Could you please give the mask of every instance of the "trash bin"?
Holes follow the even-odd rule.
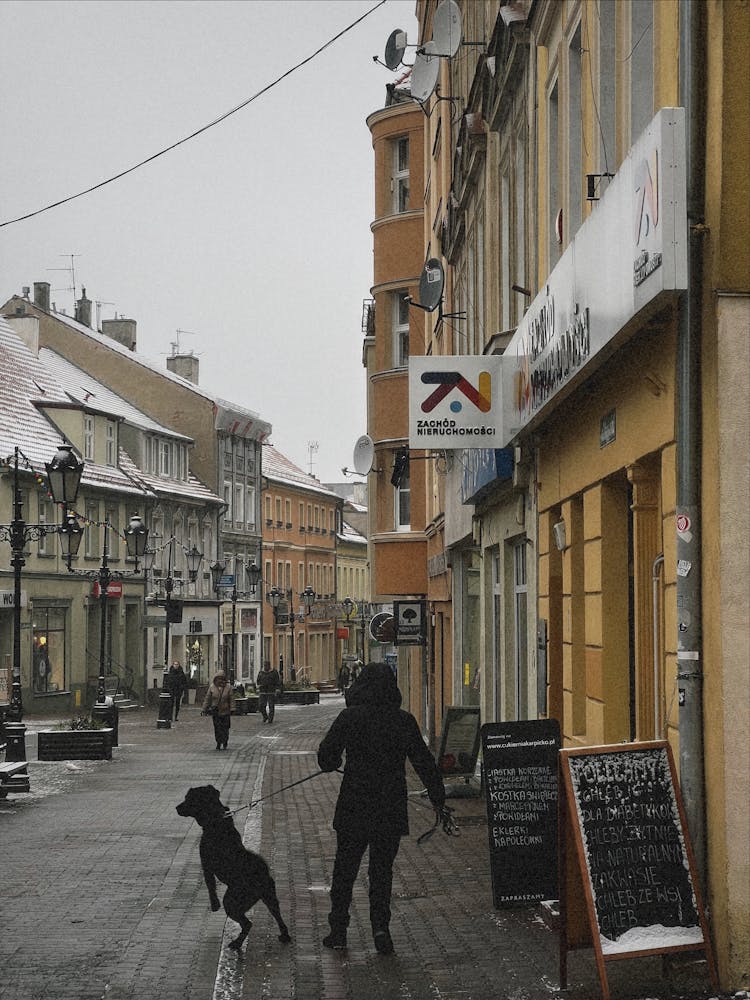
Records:
[[[157,729],[171,729],[172,701],[172,697],[169,692],[162,690],[159,695]]]
[[[104,702],[95,702],[92,708],[91,717],[104,725],[113,729],[112,740],[112,746],[118,746],[119,714],[119,707],[111,696],[105,696]]]

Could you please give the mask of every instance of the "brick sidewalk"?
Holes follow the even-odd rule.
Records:
[[[451,839],[439,831],[421,848],[415,838],[432,823],[432,810],[416,804],[410,810],[411,836],[404,839],[395,867],[392,930],[396,955],[376,955],[369,931],[366,864],[356,884],[347,952],[329,952],[319,943],[327,931],[328,891],[335,849],[331,819],[341,776],[321,775],[235,817],[248,845],[260,849],[272,867],[293,944],[282,946],[263,906],[256,907],[244,958],[222,949],[223,914],[211,914],[199,866],[197,824],[177,816],[173,808],[191,785],[215,783],[227,805],[236,808],[317,770],[315,748],[344,701],[325,695],[320,706],[278,708],[274,726],[264,726],[258,714],[233,719],[229,752],[215,752],[210,721],[186,707],[173,730],[157,730],[154,712],[123,713],[114,761],[55,764],[35,761],[37,720],[27,720],[32,793],[0,802],[0,995],[1,1000],[151,1000],[468,1000],[541,1000],[559,992],[557,939],[532,910],[496,911],[492,908],[486,826],[482,799],[453,799],[462,836]],[[660,959],[638,959],[608,965],[613,1000],[712,996],[711,992],[671,992],[662,977]],[[600,995],[592,950],[569,954],[569,997],[592,1000]],[[698,984],[705,982],[701,967],[691,972]]]

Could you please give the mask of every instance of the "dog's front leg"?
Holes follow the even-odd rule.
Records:
[[[211,909],[214,913],[222,907],[217,893],[217,881],[212,871],[204,866],[203,872],[205,881],[208,891]]]

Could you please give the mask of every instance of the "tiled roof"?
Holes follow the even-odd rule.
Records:
[[[264,445],[262,453],[262,474],[268,478],[287,485],[323,494],[330,499],[338,500],[338,496],[314,477],[300,469],[271,445]]]
[[[137,467],[128,454],[120,449],[120,465],[129,476],[143,484],[143,488],[157,495],[173,497],[183,500],[196,500],[204,503],[217,504],[223,504],[223,500],[208,489],[197,477],[190,473],[187,481],[182,481],[161,477],[144,472]]]
[[[232,414],[234,419],[252,426],[255,433],[261,441],[271,433],[271,425],[261,420],[256,412],[245,407],[224,400],[193,382],[170,371],[164,365],[128,348],[114,339],[96,331],[65,314],[50,310],[49,315],[59,322],[92,340],[101,346],[125,357],[131,362],[141,366],[211,402],[217,415]],[[33,303],[14,295],[10,302],[23,303],[29,314],[46,312]]]
[[[62,385],[70,398],[84,406],[103,411],[121,417],[128,423],[148,432],[157,433],[180,441],[191,442],[192,438],[183,435],[157,422],[119,395],[50,348],[40,348],[39,357]]]
[[[30,351],[6,321],[0,316],[0,459],[12,459],[15,447],[19,448],[37,471],[44,474],[44,465],[53,458],[64,437],[38,408],[46,403],[78,410],[80,405],[72,401],[40,358]],[[120,469],[101,466],[86,461],[82,481],[85,484],[141,495],[142,489]]]

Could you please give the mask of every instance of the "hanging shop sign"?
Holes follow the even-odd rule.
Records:
[[[500,355],[482,356],[442,356],[410,357],[409,362],[409,446],[416,449],[457,449],[490,448],[500,444],[502,412],[502,363]]]
[[[658,308],[667,298],[687,287],[686,153],[684,108],[662,108],[638,139],[602,197],[548,277],[547,283],[530,305],[503,356],[503,433],[496,446],[507,446],[522,430],[531,428],[594,370],[595,364],[639,328],[639,319]]]
[[[426,641],[426,602],[422,600],[414,601],[394,601],[394,615],[396,631],[395,645],[424,645]]]

